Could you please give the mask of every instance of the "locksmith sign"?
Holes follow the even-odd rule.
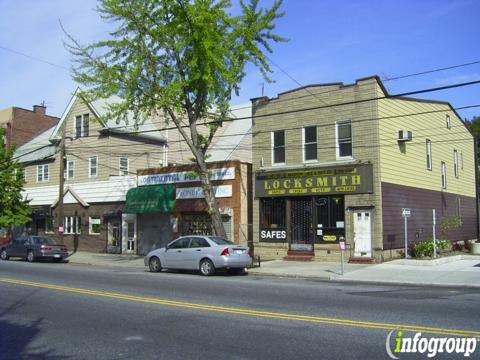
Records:
[[[358,165],[346,167],[331,168],[294,171],[256,173],[255,192],[255,197],[296,196],[332,194],[348,194],[373,193],[373,174],[372,165],[368,164],[366,165]]]

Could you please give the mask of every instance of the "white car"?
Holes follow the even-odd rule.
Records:
[[[199,270],[201,274],[206,276],[213,275],[217,269],[225,269],[232,270],[239,273],[245,271],[245,269],[251,262],[251,258],[247,247],[238,245],[217,236],[192,236],[181,236],[170,243],[165,247],[154,250],[148,253],[144,259],[145,266],[148,266],[151,272],[158,272],[165,269]]]

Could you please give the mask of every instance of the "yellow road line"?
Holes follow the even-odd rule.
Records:
[[[5,283],[54,290],[64,292],[129,301],[183,308],[193,309],[219,313],[224,313],[283,320],[300,321],[345,326],[387,330],[400,329],[404,331],[421,332],[435,334],[470,337],[480,337],[479,331],[442,328],[417,325],[398,324],[341,319],[326,317],[264,311],[241,308],[201,304],[150,297],[138,296],[120,293],[62,286],[45,283],[34,282],[7,278],[0,278],[0,282]]]

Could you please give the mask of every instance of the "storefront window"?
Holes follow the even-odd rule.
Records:
[[[316,242],[331,242],[338,241],[340,236],[345,236],[345,225],[344,221],[345,217],[344,200],[344,196],[326,196],[315,198],[316,211],[317,215],[317,233]]]
[[[282,228],[286,226],[286,205],[285,199],[281,198],[265,198],[261,200],[261,228]]]

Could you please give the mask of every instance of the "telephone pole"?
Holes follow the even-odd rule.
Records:
[[[61,242],[65,229],[64,228],[63,202],[64,194],[64,178],[65,156],[65,141],[66,133],[65,135],[66,128],[65,123],[62,130],[62,135],[60,145],[60,160],[59,167],[60,171],[59,176],[59,192],[58,209],[57,213],[58,217],[57,223],[58,227],[58,233],[60,241]]]

